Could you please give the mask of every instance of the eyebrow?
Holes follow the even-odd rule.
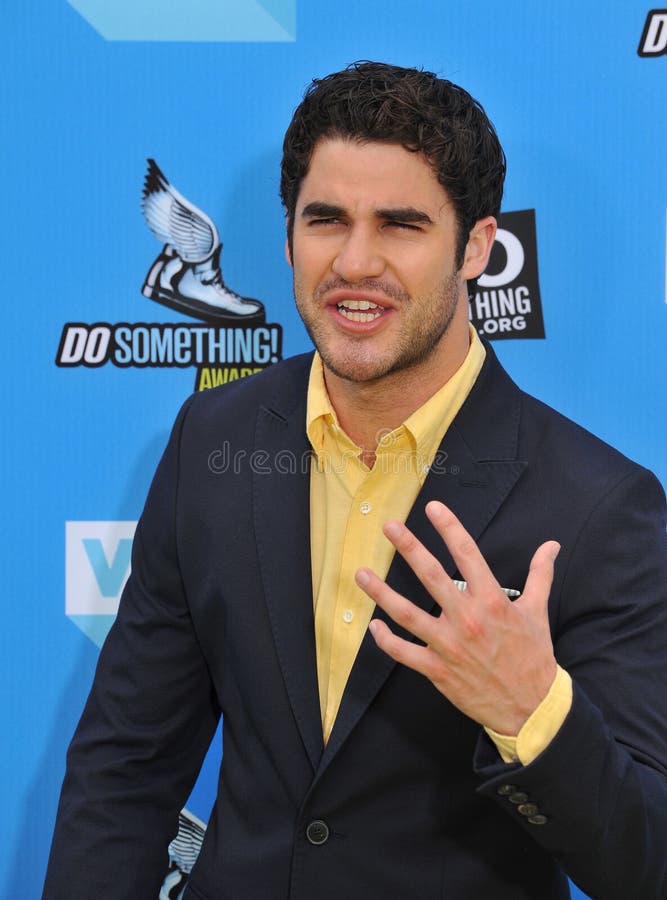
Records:
[[[344,209],[339,206],[321,201],[314,201],[305,206],[301,214],[303,218],[310,218],[314,217],[329,218],[339,217],[344,215]]]
[[[425,212],[414,207],[384,208],[380,208],[375,211],[376,218],[396,222],[402,222],[408,224],[433,224],[431,217]],[[322,201],[313,201],[305,206],[301,214],[303,218],[337,218],[345,215],[346,213],[343,207]]]
[[[429,224],[433,224],[433,221],[427,213],[413,207],[400,207],[398,208],[389,208],[376,210],[376,217],[391,221],[402,222],[408,224],[414,223]]]

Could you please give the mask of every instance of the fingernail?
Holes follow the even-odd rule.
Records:
[[[373,619],[369,624],[368,628],[371,633],[373,637],[375,637],[377,630],[377,622]]]
[[[360,587],[364,587],[370,582],[370,577],[367,571],[363,569],[361,569],[356,572],[355,578],[357,583]]]
[[[441,516],[443,512],[443,506],[440,502],[436,501],[430,501],[426,507],[428,514],[431,518],[436,518]]]
[[[392,538],[397,538],[402,534],[403,526],[397,522],[391,521],[384,524],[384,531],[387,537]]]

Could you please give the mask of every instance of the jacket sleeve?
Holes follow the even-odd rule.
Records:
[[[478,791],[496,801],[560,862],[565,872],[582,890],[598,900],[626,900],[630,897],[657,900],[667,897],[667,563],[664,493],[653,475],[636,468],[599,501],[563,556],[552,593],[555,653],[560,664],[571,674],[574,684],[573,705],[567,718],[548,748],[529,766],[503,764],[486,734],[480,737],[475,756],[475,769],[484,780]]]
[[[77,900],[157,897],[168,866],[167,846],[178,830],[178,814],[190,792],[220,717],[209,674],[193,628],[178,563],[178,478],[180,437],[188,416],[190,400],[179,415],[166,450],[155,475],[134,539],[131,574],[121,599],[118,616],[101,651],[93,686],[67,755],[67,763],[43,896],[47,900]]]

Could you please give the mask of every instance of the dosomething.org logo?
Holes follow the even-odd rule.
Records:
[[[157,4],[141,0],[114,0],[108,3],[97,0],[68,0],[69,4],[105,39],[111,41],[262,42],[293,42],[296,38],[296,0],[198,0],[193,11],[192,0],[171,0]]]
[[[200,320],[198,324],[102,322],[93,323],[69,322],[64,325],[56,357],[56,364],[61,367],[81,366],[95,368],[110,363],[118,367],[196,367],[195,390],[210,388],[253,374],[280,360],[282,351],[282,329],[280,325],[265,323],[265,307],[260,301],[239,295],[228,287],[223,278],[220,261],[222,245],[216,225],[207,214],[184,197],[168,180],[153,160],[149,158],[142,199],[142,211],[147,225],[163,247],[149,269],[141,290],[146,298],[188,316]]]
[[[545,337],[538,273],[535,210],[527,210],[503,213],[498,218],[498,227],[496,238],[486,270],[478,279],[476,292],[469,295],[469,307],[470,321],[480,334],[491,339],[524,338],[541,338]]]
[[[638,47],[637,52],[640,57],[656,57],[662,55],[667,54],[667,9],[655,9],[648,12]]]
[[[137,523],[133,521],[67,521],[66,526],[66,576],[65,580],[66,614],[76,626],[100,648],[115,618],[121,594],[130,572],[132,542]]]

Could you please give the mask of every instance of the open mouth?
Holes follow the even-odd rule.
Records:
[[[337,309],[343,317],[351,321],[363,323],[371,322],[378,318],[383,314],[384,310],[381,306],[366,300],[353,300],[349,299],[337,304]]]

